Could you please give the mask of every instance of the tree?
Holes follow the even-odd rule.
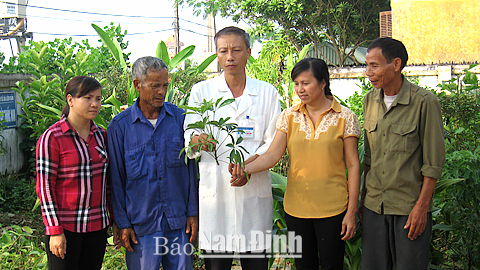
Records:
[[[332,43],[341,67],[348,57],[352,57],[355,49],[378,37],[379,19],[378,12],[390,9],[390,1],[386,0],[233,0],[217,1],[213,6],[211,0],[186,0],[185,2],[197,10],[203,8],[204,12],[212,12],[212,9],[223,16],[230,16],[235,21],[246,20],[255,27],[249,32],[264,38],[271,38],[273,32],[277,38],[279,33],[285,38],[290,41],[298,52],[307,44],[313,42],[316,55],[328,60],[321,52],[320,47],[322,42],[326,40]]]

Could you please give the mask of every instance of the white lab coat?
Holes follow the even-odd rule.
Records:
[[[219,154],[227,150],[227,153],[220,157],[220,166],[206,151],[196,152],[197,156],[201,155],[199,166],[200,177],[199,192],[199,240],[201,249],[240,252],[262,250],[266,249],[265,232],[272,229],[272,199],[270,175],[268,171],[253,174],[247,184],[241,187],[231,187],[230,182],[231,177],[228,171],[228,158],[229,148],[225,146],[228,140],[218,149]],[[220,109],[215,116],[217,120],[222,117],[231,117],[230,122],[238,122],[248,117],[254,124],[254,139],[245,139],[242,144],[247,150],[246,159],[256,154],[261,155],[268,149],[274,137],[276,130],[276,121],[281,111],[278,93],[271,84],[247,77],[245,88],[238,107],[235,102]],[[197,106],[197,102],[205,100],[216,100],[221,97],[225,99],[234,98],[223,75],[193,85],[189,101],[189,106]],[[188,124],[200,120],[199,115],[187,114],[185,121],[185,129]],[[188,129],[185,133],[185,140],[187,145],[193,135],[200,132]],[[258,240],[252,245],[252,234]],[[219,143],[225,138],[226,133],[219,138]]]

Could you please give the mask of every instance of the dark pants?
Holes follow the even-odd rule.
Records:
[[[318,270],[319,262],[320,257],[321,270],[331,269],[338,270],[342,270],[343,266],[345,247],[345,242],[341,240],[341,235],[342,223],[345,213],[328,218],[312,219],[298,218],[285,214],[285,219],[289,231],[294,231],[296,235],[302,236],[302,253],[297,255],[301,255],[301,258],[295,258],[296,268],[298,270],[310,269],[313,270]]]
[[[427,215],[427,222],[425,230],[417,239],[411,241],[408,237],[409,229],[403,229],[409,216],[399,215],[390,215],[378,214],[364,207],[363,217],[362,254],[362,263],[361,265],[363,270],[389,270],[393,269],[400,270],[423,270],[428,268],[430,244],[432,225],[432,216],[430,212]]]
[[[268,263],[269,259],[265,257],[266,253],[265,252],[261,253],[255,253],[248,252],[244,253],[239,253],[242,270],[268,270]],[[205,266],[206,270],[227,270],[231,269],[234,253],[232,252],[223,252],[218,254],[225,256],[221,258],[204,258]],[[249,254],[264,255],[260,258],[247,258],[241,256],[243,255],[251,255]],[[210,255],[213,253],[204,253]]]
[[[85,233],[77,233],[64,230],[64,233],[67,241],[65,259],[56,256],[51,252],[49,247],[50,235],[45,235],[45,239],[49,270],[76,270],[89,269],[93,270],[97,269],[101,269],[105,252],[107,235],[107,228],[98,231]]]

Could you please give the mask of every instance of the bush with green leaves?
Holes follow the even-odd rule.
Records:
[[[48,269],[47,256],[44,250],[44,245],[37,236],[33,236],[34,230],[27,226],[21,227],[17,225],[13,225],[10,227],[2,228],[0,223],[1,238],[0,236],[0,269]]]
[[[447,161],[445,167],[444,177],[449,178],[464,178],[465,180],[449,187],[446,192],[439,195],[441,199],[442,208],[440,213],[437,217],[437,222],[443,225],[442,241],[439,241],[439,249],[444,251],[445,255],[453,261],[457,261],[462,265],[462,269],[480,269],[480,232],[479,228],[480,220],[480,147],[472,151],[466,150],[455,151],[447,155]]]
[[[477,75],[466,69],[462,75],[440,84],[442,91],[437,95],[439,100],[444,118],[445,133],[447,145],[453,150],[474,149],[480,145],[480,87]],[[473,68],[474,66],[469,67]]]

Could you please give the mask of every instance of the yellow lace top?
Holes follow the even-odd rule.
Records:
[[[337,215],[346,210],[348,202],[348,193],[343,146],[343,140],[350,136],[360,137],[360,127],[356,115],[349,109],[340,105],[334,98],[330,108],[317,119],[316,130],[303,103],[284,110],[277,120],[277,130],[287,134],[287,148],[290,160],[287,186],[284,201],[285,212],[293,216],[303,218],[323,218]]]

